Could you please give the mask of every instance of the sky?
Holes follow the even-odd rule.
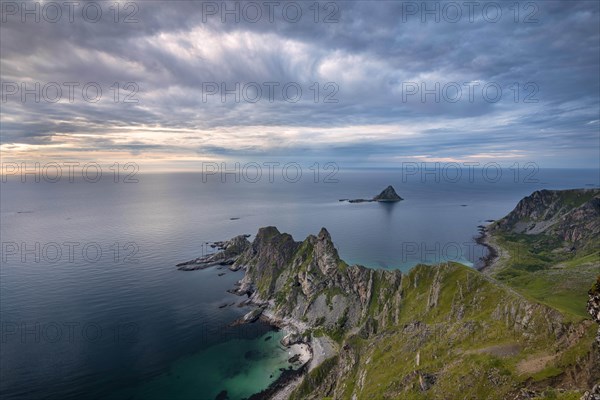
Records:
[[[542,167],[600,168],[600,1],[471,2],[351,1],[295,2],[105,1],[68,3],[51,1],[3,2],[0,31],[1,102],[0,147],[3,162],[98,161],[136,162],[149,170],[194,170],[200,162],[293,160],[299,162],[334,162],[346,166],[391,167],[403,162],[498,162],[504,165],[533,162]]]

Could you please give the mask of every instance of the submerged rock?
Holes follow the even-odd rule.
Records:
[[[229,400],[228,392],[226,390],[222,390],[215,398],[215,400]]]
[[[264,310],[263,308],[258,308],[249,312],[242,317],[233,322],[230,326],[236,326],[240,325],[253,323],[257,321],[261,316]]]

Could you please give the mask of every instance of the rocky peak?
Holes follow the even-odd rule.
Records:
[[[314,247],[314,258],[322,274],[331,277],[337,272],[340,261],[339,255],[333,243],[329,232],[323,227],[317,236],[317,240]]]
[[[560,238],[571,243],[580,242],[584,244],[597,237],[600,232],[600,189],[573,189],[571,190],[542,190],[534,192],[520,201],[515,208],[505,217],[497,222],[495,228],[508,232],[531,234],[544,234]]]
[[[331,241],[331,236],[330,234],[325,227],[322,227],[317,237],[318,237],[319,240],[324,240]]]
[[[385,189],[378,195],[373,198],[374,201],[389,202],[394,202],[403,200],[396,192],[394,188],[390,185]]]
[[[283,319],[288,318],[306,322],[309,326],[323,326],[329,329],[345,330],[356,326],[367,317],[370,302],[384,299],[395,298],[401,281],[401,273],[397,271],[377,271],[360,266],[349,266],[341,259],[328,231],[323,227],[317,235],[310,235],[302,242],[295,242],[289,234],[281,233],[273,226],[260,229],[251,245],[235,262],[234,268],[243,268],[247,271],[236,292],[250,294],[251,301],[258,304],[270,304],[275,316]],[[375,284],[379,289],[378,293],[374,293]]]

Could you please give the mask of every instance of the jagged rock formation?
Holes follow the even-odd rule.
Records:
[[[385,189],[378,195],[373,198],[374,201],[390,202],[394,202],[403,200],[396,192],[392,186],[390,185]]]
[[[401,281],[401,273],[397,271],[374,270],[359,266],[349,266],[341,260],[327,230],[323,227],[317,236],[310,235],[302,242],[295,242],[291,236],[280,232],[274,227],[266,227],[259,230],[253,243],[239,258],[234,264],[233,268],[244,268],[246,273],[237,291],[249,294],[252,301],[258,304],[269,304],[275,316],[292,318],[306,323],[310,326],[321,326],[326,329],[342,331],[357,326],[366,320],[370,304],[375,297],[394,299]],[[388,305],[393,308],[393,301]]]
[[[531,235],[542,234],[558,238],[570,243],[587,245],[590,241],[595,240],[600,236],[600,189],[574,189],[572,190],[539,190],[521,200],[514,209],[505,217],[497,222],[495,228],[506,232],[523,233]]]

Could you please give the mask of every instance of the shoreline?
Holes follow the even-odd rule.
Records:
[[[247,398],[246,400],[284,400],[288,399],[290,394],[302,383],[306,374],[309,370],[314,358],[312,344],[301,339],[300,341],[289,345],[280,344],[289,350],[288,355],[292,358],[299,357],[303,364],[297,369],[288,369],[281,371],[281,375],[265,389]],[[287,325],[275,324],[270,320],[261,317],[261,321],[281,330],[285,335],[283,340],[290,335],[297,334],[293,331]]]
[[[479,226],[479,235],[474,238],[477,244],[485,247],[489,251],[485,257],[481,257],[477,264],[476,269],[480,272],[485,273],[492,269],[496,264],[501,257],[502,249],[494,242],[492,237],[488,229],[490,225],[486,226]]]
[[[302,365],[297,369],[289,369],[283,370],[280,376],[265,389],[245,399],[246,400],[284,400],[288,399],[290,394],[302,383],[307,373],[314,368],[314,364],[315,356],[311,337],[302,336],[310,327],[304,323],[290,318],[281,318],[277,316],[268,308],[268,304],[258,302],[251,298],[248,298],[246,305],[256,307],[255,310],[262,308],[264,309],[258,319],[262,322],[282,331],[285,337],[279,343],[287,349],[291,358],[298,357],[298,361],[302,361]]]

